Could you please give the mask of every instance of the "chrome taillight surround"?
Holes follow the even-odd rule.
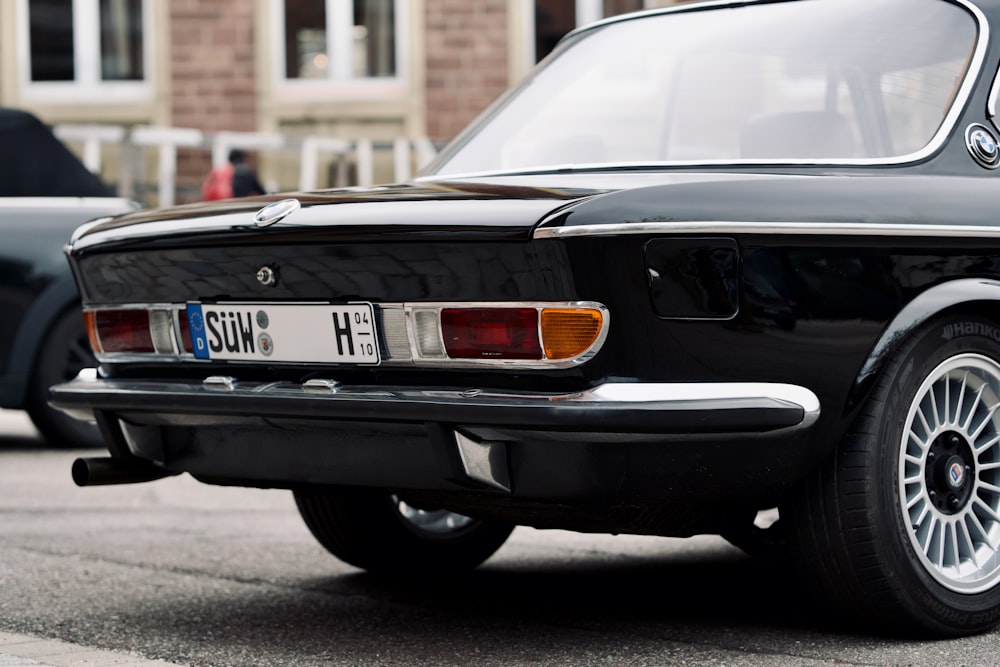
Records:
[[[603,304],[588,301],[544,302],[491,302],[428,302],[372,304],[378,328],[381,365],[403,367],[475,368],[480,367],[533,369],[567,368],[584,363],[597,354],[606,340],[610,324],[610,312]],[[529,310],[537,313],[537,334],[542,350],[538,359],[472,358],[450,356],[442,325],[442,312],[452,310],[479,311]],[[142,310],[148,314],[149,336],[153,343],[153,352],[107,351],[103,349],[94,349],[100,363],[172,362],[207,363],[213,360],[196,359],[193,352],[185,347],[187,304],[156,303],[90,306],[84,308],[85,317],[98,320],[103,312]],[[591,343],[578,352],[561,358],[548,358],[545,352],[543,322],[545,314],[556,312],[585,312],[600,321]],[[282,365],[305,365],[300,362],[278,362]],[[248,305],[233,301],[233,307]],[[313,301],[301,305],[318,305]]]

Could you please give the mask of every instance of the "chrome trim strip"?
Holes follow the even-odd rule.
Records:
[[[1000,99],[1000,70],[998,70],[993,82],[987,102],[987,115],[992,124],[1000,131],[1000,125],[997,124],[996,119],[998,108],[998,99]],[[985,39],[989,38],[989,24],[987,18],[983,17],[980,20]],[[967,0],[952,0],[964,6],[968,5]],[[971,10],[979,17],[981,13],[978,8],[972,7]]]
[[[720,402],[770,400],[797,405],[803,409],[804,417],[800,427],[808,427],[818,419],[820,412],[820,403],[818,398],[810,389],[792,384],[747,382],[743,383],[606,383],[579,395],[579,402],[604,402],[638,404],[662,402],[671,403],[709,403]]]
[[[995,76],[987,102],[987,112],[989,119],[996,129],[1000,129],[1000,125],[997,124],[996,116],[997,116],[998,97],[1000,97],[1000,68]]]
[[[537,228],[533,234],[534,239],[651,234],[772,234],[811,236],[816,235],[923,237],[937,236],[960,238],[1000,238],[1000,225],[994,226],[912,224],[839,222],[833,223],[811,222],[751,222],[729,221],[677,221],[673,222],[617,223]]]

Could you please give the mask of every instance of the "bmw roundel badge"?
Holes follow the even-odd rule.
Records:
[[[1000,164],[1000,144],[992,131],[983,125],[979,124],[972,124],[967,129],[965,134],[968,151],[981,166],[991,169],[997,168]]]
[[[257,227],[267,227],[283,219],[301,207],[299,199],[289,198],[270,203],[258,211],[254,216],[254,222]]]

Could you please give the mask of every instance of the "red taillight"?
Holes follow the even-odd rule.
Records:
[[[186,352],[193,353],[194,349],[191,336],[187,313],[185,310],[180,310],[176,312],[178,319],[178,326],[180,333],[182,349]]]
[[[538,330],[538,314],[535,308],[508,308],[454,309],[446,308],[441,310],[441,331],[448,357],[454,359],[542,359]]]
[[[140,309],[123,309],[121,310],[106,310],[86,311],[85,318],[91,343],[97,353],[123,352],[128,353],[151,353],[155,351],[151,335],[148,310]]]

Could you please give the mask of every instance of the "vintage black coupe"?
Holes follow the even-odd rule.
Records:
[[[112,456],[77,461],[73,474],[80,485],[140,481],[186,472],[207,483],[292,489],[306,524],[325,547],[347,562],[380,573],[447,571],[476,566],[498,549],[514,525],[675,536],[717,532],[751,551],[787,551],[851,615],[890,631],[929,636],[961,635],[991,629],[1000,618],[1000,183],[997,121],[1000,0],[766,0],[683,5],[602,22],[571,34],[541,66],[451,144],[426,173],[409,184],[294,194],[126,215],[80,228],[68,249],[100,368],[51,390],[55,406],[98,419]],[[777,508],[780,520],[769,527],[754,523],[758,511]]]

